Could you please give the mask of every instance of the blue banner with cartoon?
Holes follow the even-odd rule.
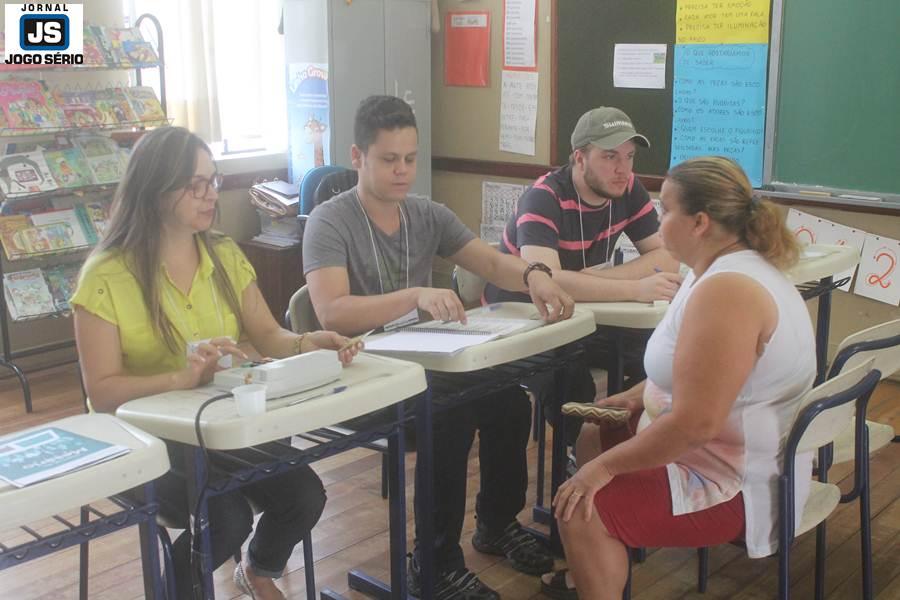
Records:
[[[689,158],[708,155],[726,156],[738,162],[745,171],[754,187],[759,187],[762,182],[768,44],[677,44],[675,50],[673,97],[673,122],[671,160],[673,166]]]
[[[328,77],[328,65],[319,63],[294,63],[289,66],[287,87],[290,157],[289,166],[289,177],[291,182],[300,182],[307,171],[315,167],[330,164],[330,119]]]

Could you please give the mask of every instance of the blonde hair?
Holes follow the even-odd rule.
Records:
[[[665,177],[679,187],[678,201],[684,212],[691,215],[701,212],[708,214],[710,219],[737,236],[751,249],[756,251],[776,267],[784,269],[796,263],[799,255],[798,243],[786,226],[782,215],[771,202],[754,197],[752,187],[742,168],[732,160],[724,157],[712,156],[690,159],[674,166]]]

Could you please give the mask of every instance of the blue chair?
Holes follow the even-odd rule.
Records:
[[[298,212],[298,217],[308,215],[315,206],[315,192],[324,177],[332,173],[340,172],[346,170],[342,167],[327,165],[326,166],[316,167],[308,171],[303,177],[301,181],[299,190],[300,200],[300,204]]]

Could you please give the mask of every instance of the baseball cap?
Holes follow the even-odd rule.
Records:
[[[587,112],[580,117],[571,136],[571,142],[573,150],[590,144],[601,149],[610,150],[629,140],[633,139],[637,144],[646,148],[650,147],[649,140],[644,136],[636,132],[630,118],[622,111],[613,107],[598,107]]]

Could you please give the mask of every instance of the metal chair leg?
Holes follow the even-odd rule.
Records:
[[[160,524],[157,529],[163,556],[163,563],[165,586],[165,591],[167,600],[177,600],[177,591],[174,573],[174,559],[171,539],[166,528]]]
[[[85,541],[79,545],[79,600],[88,600],[89,565],[89,542]],[[82,506],[80,510],[80,525],[84,526],[88,524],[90,519],[90,514],[87,506]]]
[[[707,587],[709,566],[709,547],[702,547],[697,549],[698,559],[698,593],[704,593],[707,591]]]
[[[314,568],[314,560],[312,548],[311,531],[304,536],[302,541],[304,564],[304,570],[306,589],[306,594],[307,600],[316,600],[316,592]]]
[[[381,497],[387,500],[389,495],[388,490],[389,462],[387,452],[382,452],[381,469]]]

